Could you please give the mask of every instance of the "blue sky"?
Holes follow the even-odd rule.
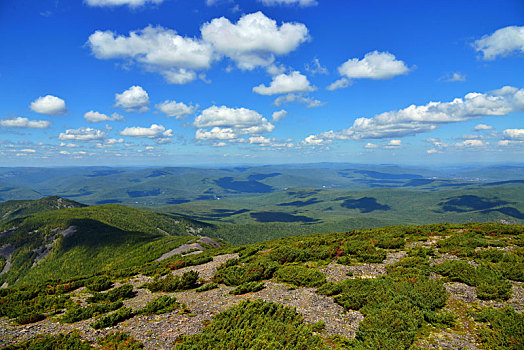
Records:
[[[477,1],[239,0],[56,0],[0,1],[0,37],[2,44],[0,59],[0,166],[129,165],[161,165],[316,162],[320,161],[438,165],[438,164],[524,162],[524,3],[520,0]]]

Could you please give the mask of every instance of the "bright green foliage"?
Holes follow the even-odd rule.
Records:
[[[46,197],[36,200],[12,200],[0,203],[0,222],[7,222],[17,218],[21,218],[35,213],[70,208],[78,208],[85,207],[86,205],[64,198],[56,196],[49,196],[51,197]]]
[[[496,271],[486,267],[481,266],[477,268],[467,262],[459,260],[448,260],[441,264],[433,266],[434,271],[444,276],[448,277],[453,281],[463,282],[471,286],[475,286],[476,288],[477,298],[485,300],[506,300],[510,298],[512,285],[508,282]]]
[[[265,283],[263,282],[258,282],[255,281],[251,282],[247,282],[238,286],[230,292],[230,294],[235,295],[240,295],[252,292],[256,292],[261,290],[265,287]]]
[[[132,309],[127,307],[123,307],[114,312],[102,317],[95,321],[96,322],[91,323],[91,327],[95,329],[100,329],[114,326],[119,323],[128,319],[134,316]]]
[[[156,314],[160,314],[164,313],[171,312],[179,308],[179,305],[176,300],[176,297],[172,297],[164,295],[162,295],[147,303],[145,307],[136,312],[136,314],[152,315]]]
[[[445,253],[450,253],[455,255],[464,257],[467,256],[475,256],[475,248],[480,247],[487,247],[490,243],[483,235],[482,231],[478,230],[468,230],[463,232],[456,234],[444,240],[439,241],[437,244],[440,252]]]
[[[72,323],[91,318],[112,311],[122,308],[123,304],[120,300],[116,302],[91,305],[84,307],[74,307],[68,310],[65,315],[61,317],[61,321],[67,323]]]
[[[86,341],[82,340],[77,332],[73,332],[75,333],[40,336],[20,343],[8,346],[3,349],[7,350],[88,350],[93,349]]]
[[[144,347],[142,343],[136,340],[131,336],[123,332],[112,332],[99,339],[97,343],[100,345],[102,350],[134,350],[143,349]]]
[[[300,265],[287,265],[278,269],[275,275],[276,280],[282,282],[289,283],[293,284],[297,286],[308,287],[318,287],[325,283],[326,279],[325,275],[316,269],[310,268],[305,267]]]
[[[56,292],[60,290],[51,286],[41,285],[35,286],[28,286],[16,288],[0,289],[0,316],[6,316],[12,319],[16,319],[17,322],[21,324],[32,323],[44,319],[46,314],[52,314],[61,310],[71,303],[70,296],[56,295]]]
[[[104,275],[100,276],[96,276],[92,278],[86,283],[86,287],[89,291],[98,292],[104,291],[112,287],[113,287],[113,283],[109,278],[108,276]]]
[[[508,307],[503,309],[486,308],[480,312],[473,315],[476,321],[486,323],[487,327],[481,329],[479,335],[479,340],[486,349],[492,349],[496,350],[509,349],[519,350],[524,348],[524,315],[516,312],[511,308]]]
[[[247,300],[215,316],[211,324],[200,333],[187,337],[183,337],[179,343],[174,346],[176,350],[190,350],[212,349],[216,350],[237,349],[306,350],[327,350],[320,336],[313,335],[311,326],[304,324],[302,316],[290,307],[260,300],[252,301]]]
[[[198,283],[198,279],[199,275],[197,271],[192,270],[185,273],[181,276],[180,275],[174,276],[170,274],[163,278],[156,278],[151,282],[144,284],[144,287],[147,288],[152,292],[173,292],[183,290],[191,289],[196,287]]]
[[[133,285],[124,285],[113,289],[108,292],[104,293],[96,293],[91,297],[87,298],[87,302],[91,303],[108,302],[114,302],[120,300],[132,298],[137,294],[133,290]]]
[[[408,349],[413,342],[417,333],[424,322],[436,323],[453,322],[445,315],[435,313],[445,305],[447,298],[447,294],[442,282],[428,279],[428,273],[429,266],[427,261],[419,257],[406,257],[390,267],[388,275],[374,279],[348,279],[338,283],[327,283],[317,290],[317,293],[334,297],[335,302],[341,305],[347,310],[360,310],[366,318],[360,323],[355,340],[351,342],[351,347],[358,349]]]
[[[227,262],[218,268],[217,272],[213,278],[213,281],[217,283],[223,283],[229,286],[235,286],[249,282],[265,280],[270,279],[277,268],[277,264],[267,259],[261,259],[251,263],[247,263],[243,265],[237,265],[239,261],[233,262]]]
[[[434,256],[435,254],[434,250],[431,248],[421,247],[417,247],[408,251],[408,256],[412,257],[416,257],[427,258],[430,256]]]
[[[196,289],[195,288],[195,292],[203,292],[218,288],[219,287],[217,283],[211,282],[212,283],[208,283]]]

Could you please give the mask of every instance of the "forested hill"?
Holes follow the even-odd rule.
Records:
[[[167,252],[193,239],[206,225],[189,219],[116,205],[101,205],[96,206],[64,209],[40,212],[6,222],[0,224],[0,285],[11,285],[15,283],[36,282],[56,278],[70,278],[74,276],[90,274],[110,269],[130,267],[152,261]]]
[[[85,207],[86,205],[67,199],[56,196],[49,196],[51,197],[46,197],[36,200],[12,200],[0,203],[0,223],[10,221],[16,218],[24,217],[35,213],[70,208],[78,208]]]

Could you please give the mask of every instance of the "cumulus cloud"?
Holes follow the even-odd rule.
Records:
[[[123,116],[117,113],[114,113],[109,116],[105,114],[94,111],[90,111],[84,114],[84,119],[89,122],[94,122],[94,123],[98,122],[115,121],[123,121],[125,120]]]
[[[341,88],[345,88],[351,85],[351,81],[348,79],[344,77],[338,80],[337,80],[329,85],[326,89],[330,91],[333,91]]]
[[[237,67],[243,70],[251,70],[259,66],[266,67],[272,65],[276,56],[287,54],[294,50],[301,44],[309,39],[308,29],[304,24],[284,22],[279,27],[275,20],[268,18],[261,12],[243,15],[235,25],[224,17],[214,19],[200,27],[203,40],[211,44],[219,54],[226,56],[235,61]]]
[[[92,54],[99,59],[121,59],[142,65],[146,70],[162,74],[168,83],[177,84],[184,84],[196,79],[195,70],[201,70],[210,68],[214,55],[212,47],[208,44],[198,39],[179,36],[176,31],[159,26],[149,26],[144,29],[130,32],[128,36],[117,34],[111,31],[97,31],[89,36],[87,44],[91,49]]]
[[[263,95],[270,95],[291,93],[302,92],[309,92],[317,90],[314,86],[311,86],[306,76],[297,71],[294,71],[289,74],[281,74],[273,77],[272,81],[268,87],[262,84],[253,88],[253,92]]]
[[[64,115],[68,113],[65,102],[64,100],[55,96],[49,95],[43,96],[45,97],[40,97],[34,101],[30,105],[30,109],[37,113],[55,116],[60,115]]]
[[[338,68],[339,73],[343,78],[331,84],[328,88],[328,90],[334,90],[338,88],[346,87],[349,85],[350,79],[370,79],[379,80],[390,79],[396,76],[408,73],[410,70],[403,61],[397,60],[395,56],[388,52],[382,52],[374,51],[366,54],[363,59],[354,58],[347,61]]]
[[[131,8],[135,8],[143,6],[147,4],[160,4],[165,0],[83,0],[88,6],[97,7],[113,7],[126,5]]]
[[[481,140],[475,139],[472,140],[465,140],[462,142],[456,143],[455,146],[460,147],[480,147],[489,144]]]
[[[171,101],[167,100],[161,103],[154,106],[168,117],[174,117],[177,119],[183,119],[190,115],[195,113],[198,108],[198,105],[195,106],[191,105],[187,105],[181,102]]]
[[[398,139],[393,139],[395,140],[390,140],[386,146],[386,148],[397,148],[401,146],[402,145],[402,141]]]
[[[328,140],[367,139],[377,139],[408,136],[433,131],[440,125],[464,121],[489,116],[503,116],[515,111],[524,110],[524,90],[511,87],[506,87],[487,93],[469,93],[463,98],[457,98],[450,102],[433,102],[420,106],[412,105],[404,109],[382,113],[371,118],[360,117],[356,119],[350,128],[338,131],[328,131],[315,136],[316,139]]]
[[[503,131],[503,135],[507,138],[511,139],[524,140],[524,129],[507,129]]]
[[[36,153],[36,150],[34,149],[22,149],[18,152],[31,153]]]
[[[269,122],[256,111],[244,108],[231,108],[224,106],[213,106],[204,110],[194,121],[194,126],[198,128],[194,137],[200,141],[224,140],[228,140],[232,142],[240,142],[242,136],[256,136],[260,134],[270,132],[274,130],[274,125]]]
[[[364,148],[369,149],[375,149],[379,147],[377,144],[369,143],[367,143],[364,147]]]
[[[319,100],[310,97],[306,97],[301,94],[292,93],[276,98],[272,105],[279,107],[284,104],[296,102],[304,105],[308,108],[312,108],[319,107],[325,105],[325,103]]]
[[[493,126],[488,125],[484,124],[478,124],[472,129],[475,131],[493,130]]]
[[[166,130],[164,126],[155,124],[152,124],[149,128],[141,127],[128,127],[124,129],[124,130],[120,132],[121,135],[139,138],[148,138],[153,140],[158,143],[168,143],[173,136],[172,129]]]
[[[281,111],[277,111],[273,112],[272,117],[272,121],[275,122],[279,121],[283,119],[287,116],[287,111],[285,110],[279,110]]]
[[[120,107],[129,112],[144,112],[149,110],[149,98],[148,94],[142,87],[138,86],[133,86],[119,94],[115,94],[115,106]]]
[[[484,60],[492,60],[500,56],[506,56],[514,52],[524,53],[524,26],[509,26],[497,30],[492,34],[483,36],[481,39],[475,41],[473,45],[476,51],[482,53]]]
[[[257,0],[267,6],[288,5],[297,5],[301,7],[307,7],[314,6],[318,5],[318,4],[317,0]]]
[[[48,128],[51,124],[51,122],[42,120],[30,120],[27,118],[19,117],[11,118],[0,120],[0,126],[6,128],[19,128],[26,129],[24,128],[44,129]]]
[[[96,141],[103,140],[107,135],[106,131],[90,128],[83,127],[78,129],[69,129],[64,133],[59,133],[59,139],[62,141]]]

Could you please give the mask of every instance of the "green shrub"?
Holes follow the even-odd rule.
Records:
[[[398,274],[402,275],[415,274],[429,276],[431,270],[429,260],[418,256],[414,256],[412,257],[406,257],[393,264],[386,266],[387,271],[391,274]]]
[[[209,283],[208,283],[196,289],[195,292],[203,292],[218,288],[218,284],[213,282]]]
[[[236,288],[229,292],[230,294],[235,295],[239,295],[248,293],[252,292],[256,292],[261,290],[265,288],[265,283],[263,282],[247,282],[236,287]]]
[[[441,253],[448,253],[463,257],[467,256],[471,257],[475,255],[475,248],[480,247],[486,247],[490,244],[489,240],[485,238],[481,232],[469,231],[470,230],[455,234],[446,239],[437,242],[437,246]]]
[[[425,321],[431,324],[436,327],[443,328],[452,327],[456,324],[456,319],[455,315],[450,312],[444,312],[424,311],[424,317]]]
[[[136,340],[131,336],[123,332],[112,332],[96,341],[101,346],[102,350],[132,350],[143,349],[144,347],[142,343]]]
[[[64,316],[61,317],[61,321],[67,323],[72,323],[87,319],[112,311],[116,310],[123,306],[122,301],[112,302],[114,303],[104,304],[100,304],[90,305],[86,307],[75,307],[68,310],[67,311]]]
[[[181,290],[185,290],[195,288],[198,283],[199,272],[192,270],[187,272],[185,272],[181,277],[180,275],[174,276],[170,274],[163,278],[156,278],[151,282],[144,284],[144,287],[149,289],[152,292],[172,292]]]
[[[117,311],[102,317],[89,325],[95,329],[100,329],[114,326],[121,322],[126,320],[134,316],[132,309],[127,307],[123,307],[118,310]]]
[[[137,294],[133,290],[133,285],[124,285],[113,289],[108,292],[104,293],[96,293],[91,297],[87,298],[87,302],[91,303],[108,302],[113,302],[126,299],[132,298]]]
[[[156,314],[160,314],[164,313],[171,312],[179,308],[179,305],[176,300],[176,297],[172,297],[164,295],[158,297],[151,301],[147,303],[145,307],[136,312],[136,314],[152,315]]]
[[[289,283],[293,284],[297,286],[310,287],[318,287],[325,283],[326,279],[325,275],[316,269],[309,268],[299,265],[287,265],[280,268],[275,272],[274,276],[278,282],[282,282]]]
[[[98,276],[94,277],[87,282],[85,286],[89,291],[98,292],[104,291],[109,289],[113,287],[113,282],[108,278],[110,277],[103,275],[105,276]]]
[[[214,283],[223,283],[229,286],[235,286],[249,282],[265,280],[272,278],[273,274],[277,268],[277,264],[272,261],[264,259],[242,265],[228,265],[228,262],[218,268],[216,273],[213,278]]]
[[[292,308],[278,304],[260,300],[252,301],[248,300],[214,316],[213,321],[201,333],[190,336],[182,337],[175,346],[175,350],[214,349],[261,349],[284,350],[328,350],[321,337],[312,333],[312,326],[304,324],[302,316]]]
[[[409,257],[420,257],[425,259],[431,256],[434,256],[435,254],[434,250],[432,248],[422,247],[419,246],[412,249],[407,252]]]
[[[28,324],[37,322],[42,320],[46,318],[44,314],[36,312],[32,313],[26,314],[21,315],[16,318],[16,322],[19,324]]]
[[[487,327],[482,328],[479,333],[479,339],[482,345],[487,349],[512,349],[519,350],[524,348],[524,315],[515,312],[512,308],[508,307],[503,309],[499,309],[487,308],[473,315],[476,321],[486,323]]]

